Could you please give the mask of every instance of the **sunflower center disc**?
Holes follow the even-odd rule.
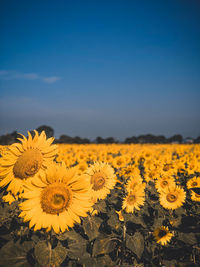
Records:
[[[197,182],[194,182],[190,185],[193,186],[195,186],[193,187],[197,186]]]
[[[168,182],[167,181],[163,181],[162,184],[164,186],[168,185]]]
[[[168,202],[172,202],[171,203],[176,201],[177,200],[177,196],[171,193],[167,194],[167,197],[166,198]]]
[[[96,174],[95,172],[91,178],[91,184],[93,184],[93,188],[92,186],[93,190],[95,190],[96,191],[102,189],[105,183],[105,179],[104,175],[100,172],[96,172]]]
[[[17,160],[13,168],[13,172],[15,177],[17,178],[24,179],[33,176],[38,172],[42,165],[43,159],[42,153],[41,153],[39,149],[28,149],[30,150],[26,150]]]
[[[127,200],[128,204],[132,204],[135,203],[136,197],[134,195],[130,195]]]
[[[159,238],[161,238],[165,236],[167,234],[165,230],[160,230],[158,234]]]
[[[63,184],[59,184],[55,183],[50,185],[42,191],[41,200],[41,206],[44,212],[51,214],[58,214],[64,211],[67,207],[71,198],[71,194],[69,189]]]

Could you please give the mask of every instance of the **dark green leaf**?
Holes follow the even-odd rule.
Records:
[[[138,232],[137,232],[133,235],[135,236],[131,236],[127,235],[126,238],[126,247],[131,250],[134,254],[136,254],[139,259],[140,259],[144,250],[144,239],[142,235]]]
[[[163,222],[164,218],[163,217],[161,218],[156,218],[153,225],[153,229],[155,229],[163,225]]]
[[[114,247],[114,243],[111,236],[107,237],[103,235],[99,237],[95,240],[93,247],[92,255],[95,256],[102,254],[107,254],[114,250],[115,246]]]
[[[117,214],[116,213],[112,213],[111,215],[110,213],[109,220],[108,218],[107,224],[111,226],[111,227],[116,229],[117,231],[121,225],[121,222],[120,222]]]
[[[54,267],[60,266],[60,265],[64,260],[66,257],[67,253],[67,249],[65,248],[58,242],[58,245],[53,249],[52,250],[50,243],[49,245],[46,241],[42,241],[36,244],[34,252],[37,262],[42,266],[56,266]]]
[[[7,267],[7,266],[10,267],[10,266],[15,267],[25,267],[30,266],[30,265],[27,260],[27,253],[33,246],[33,242],[29,242],[27,241],[22,244],[18,243],[20,242],[14,243],[13,241],[9,241],[11,242],[6,243],[6,245],[1,248],[0,253],[0,261],[2,266]]]
[[[143,217],[141,216],[136,216],[135,214],[129,213],[128,214],[124,214],[125,221],[130,221],[135,224],[142,225],[144,227],[146,227],[146,225],[143,220]]]
[[[83,220],[83,226],[84,230],[88,237],[90,241],[96,238],[99,234],[99,228],[102,222],[103,221],[99,218],[95,216],[91,217],[92,216],[89,216]]]
[[[177,261],[176,260],[172,260],[168,261],[169,260],[163,260],[164,266],[167,267],[172,267],[176,266]]]
[[[185,243],[191,245],[193,245],[197,243],[197,240],[194,233],[180,233],[182,232],[178,233],[178,238],[176,239],[180,240]]]
[[[82,255],[86,252],[86,240],[84,239],[77,233],[73,230],[72,231],[66,232],[65,235],[65,239],[67,239],[68,243],[68,245],[69,249],[67,249],[67,253],[70,258],[73,259],[80,259]]]
[[[84,264],[82,265],[87,267],[91,266],[93,267],[106,266],[110,266],[108,267],[116,266],[112,261],[110,257],[107,255],[105,255],[101,257],[95,258],[96,257],[91,257],[90,254],[86,253],[79,261],[79,263]]]
[[[106,204],[104,200],[100,200],[97,204],[94,205],[94,209],[95,209],[99,212],[106,213]]]
[[[56,235],[56,237],[57,239],[62,241],[67,240],[69,239],[74,240],[78,242],[82,242],[83,239],[80,234],[76,233],[73,229],[71,231],[67,231],[58,235]]]

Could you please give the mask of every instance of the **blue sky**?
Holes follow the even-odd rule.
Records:
[[[185,137],[190,136],[197,137],[200,133],[200,15],[200,4],[199,0],[137,1],[49,1],[1,0],[0,5],[0,25],[1,29],[0,56],[0,135],[16,130],[23,133],[44,124],[54,127],[56,138],[63,134],[76,135],[93,139],[99,135],[105,137],[112,136],[121,140],[129,136],[151,133],[169,136],[179,133]]]

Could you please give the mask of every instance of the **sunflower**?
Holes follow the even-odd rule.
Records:
[[[46,171],[40,174],[36,175],[35,179],[27,183],[26,187],[22,195],[25,201],[19,205],[22,211],[19,216],[23,218],[25,222],[29,221],[29,226],[30,228],[34,226],[35,231],[45,227],[47,231],[53,228],[56,233],[63,232],[74,225],[74,223],[81,223],[80,216],[87,217],[87,212],[92,210],[92,204],[90,201],[90,185],[83,177],[76,174],[76,168],[67,169],[65,163],[59,164],[53,163]]]
[[[194,177],[190,179],[187,181],[187,187],[188,189],[198,187],[200,187],[200,177]]]
[[[126,188],[128,192],[136,190],[135,189],[135,187],[139,185],[143,187],[144,189],[145,187],[145,182],[144,184],[142,178],[140,174],[137,175],[131,176],[129,181],[128,182],[126,186]]]
[[[82,174],[88,167],[88,165],[86,161],[83,160],[79,162],[77,166],[76,164],[77,171],[78,169],[78,174]]]
[[[198,194],[193,191],[191,191],[191,200],[193,201],[200,202],[200,194]]]
[[[140,206],[142,206],[144,205],[145,197],[144,186],[146,185],[139,185],[134,188],[134,191],[130,191],[127,196],[123,199],[122,208],[123,209],[125,209],[127,213],[133,213],[135,209],[136,210],[140,210]]]
[[[111,189],[113,189],[115,185],[117,180],[115,175],[114,170],[109,164],[101,162],[96,162],[87,169],[84,175],[85,179],[90,183],[92,187],[91,192],[91,197],[95,202],[99,199],[104,199],[109,194]]]
[[[10,204],[17,200],[18,200],[18,196],[16,196],[9,192],[7,192],[7,194],[2,197],[2,198],[4,202],[8,202]]]
[[[181,187],[177,186],[171,186],[161,192],[159,196],[160,200],[160,203],[164,208],[169,209],[176,209],[182,206],[184,202],[186,197],[186,193],[185,192]]]
[[[173,235],[169,230],[168,227],[162,226],[154,230],[153,234],[155,239],[157,242],[158,243],[162,245],[166,245],[168,241],[169,242],[170,241]]]
[[[52,161],[56,155],[57,151],[57,146],[51,144],[55,138],[46,139],[46,135],[44,131],[39,135],[35,129],[35,135],[33,139],[29,131],[28,134],[28,138],[22,135],[24,138],[18,138],[21,143],[16,143],[8,147],[7,153],[4,153],[2,158],[0,158],[0,187],[3,187],[9,184],[7,190],[12,192],[15,195],[23,191],[24,181],[31,179],[38,173],[44,170]]]
[[[156,180],[155,185],[156,188],[159,193],[164,190],[170,186],[175,186],[175,182],[173,177],[169,176],[164,176],[160,177],[160,178]]]

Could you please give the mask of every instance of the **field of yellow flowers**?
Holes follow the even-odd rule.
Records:
[[[35,130],[33,134],[28,133],[27,137],[21,135],[18,142],[9,146],[0,146],[0,266],[71,266],[75,267],[134,266],[161,266],[165,267],[186,266],[200,266],[200,145],[182,145],[178,144],[164,145],[127,145],[123,144],[99,145],[94,144],[84,145],[56,145],[53,138],[47,139],[45,132],[39,133]]]

